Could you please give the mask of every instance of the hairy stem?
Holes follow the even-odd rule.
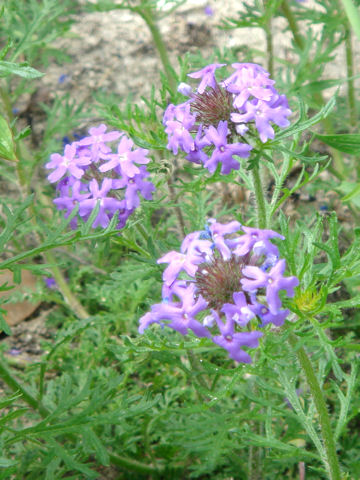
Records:
[[[304,40],[300,33],[296,20],[288,4],[287,0],[284,0],[281,6],[281,10],[284,16],[287,20],[294,39],[295,44],[300,50],[304,50],[305,46]],[[346,167],[343,160],[343,156],[340,152],[333,148],[329,147],[334,164],[333,171],[336,177],[344,181],[346,175],[345,174]],[[325,131],[329,134],[333,134],[334,130],[330,119],[327,117],[322,120]],[[313,96],[314,100],[317,104],[324,105],[325,103],[324,99],[321,92],[315,92]],[[309,62],[307,62],[307,66],[310,67]]]
[[[270,16],[264,28],[266,37],[267,62],[267,67],[269,74],[270,72],[270,77],[273,77],[274,71],[274,61],[273,48],[272,27],[272,23],[271,18]],[[267,0],[264,1],[264,6],[266,7]]]
[[[353,80],[354,72],[353,54],[352,43],[352,35],[351,30],[348,25],[346,25],[345,46],[346,59],[347,73],[348,83],[347,90],[348,102],[350,114],[350,123],[352,127],[355,127],[357,123],[357,119],[356,104],[355,96],[354,79]]]
[[[281,5],[281,10],[284,16],[287,20],[294,39],[294,41],[298,48],[302,50],[304,49],[305,45],[303,38],[300,33],[296,20],[288,4],[287,0],[284,0],[282,4]]]
[[[255,195],[256,202],[257,218],[258,228],[267,228],[267,215],[266,202],[263,188],[260,175],[260,170],[258,166],[256,166],[250,171],[252,172],[253,184]]]
[[[354,32],[360,40],[360,15],[357,8],[354,4],[352,0],[340,0],[341,3],[343,7],[348,18],[350,24]]]
[[[298,341],[295,335],[291,334],[289,337],[289,342],[296,354],[299,362],[304,373],[319,417],[319,421],[326,453],[326,461],[325,465],[328,471],[330,480],[341,480],[341,473],[336,451],[336,448],[326,403],[314,370],[309,358],[303,347],[298,348],[297,345]]]
[[[181,230],[182,236],[184,237],[186,236],[185,223],[180,207],[176,205],[174,208],[175,213],[177,217]],[[176,201],[176,195],[173,187],[169,178],[167,181],[171,202],[175,203]]]
[[[155,16],[152,10],[143,6],[143,7],[134,8],[134,12],[135,11],[143,18],[147,25],[150,31],[155,45],[157,49],[170,87],[173,93],[176,91],[176,81],[173,74],[173,70],[171,64],[168,54],[166,46],[155,20]]]
[[[21,384],[12,374],[0,359],[0,376],[3,381],[15,392],[20,392],[24,401],[32,408],[38,411],[43,418],[47,417],[51,413],[42,405],[43,404],[39,401],[24,387]]]
[[[48,251],[48,252],[44,254],[47,262],[51,264],[51,268],[52,274],[66,302],[69,306],[71,310],[75,313],[77,317],[81,319],[85,319],[90,316],[85,309],[74,295],[73,295],[65,278],[61,271],[56,264],[55,265],[56,260],[52,252]]]

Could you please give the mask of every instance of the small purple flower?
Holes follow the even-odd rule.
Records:
[[[215,74],[216,69],[221,68],[227,64],[211,64],[198,71],[188,74],[189,77],[197,79],[202,79],[197,89],[198,93],[203,93],[207,86],[214,88],[216,87],[216,83]]]
[[[61,84],[65,82],[69,77],[67,74],[61,74],[58,79],[58,83]]]
[[[241,279],[241,283],[244,290],[250,292],[254,292],[262,288],[266,288],[266,297],[269,307],[270,312],[273,314],[277,314],[280,310],[282,304],[279,295],[279,290],[285,290],[287,295],[291,298],[294,294],[294,287],[299,284],[299,280],[295,277],[284,277],[283,275],[286,265],[285,259],[280,259],[268,273],[256,266],[246,266],[243,271],[245,278]]]
[[[253,65],[245,64],[232,64],[235,65],[239,65],[236,71],[226,82],[226,87],[228,91],[235,94],[233,105],[240,110],[249,97],[253,97],[259,100],[270,101],[273,95],[273,91],[268,87],[273,85],[275,82],[267,77],[270,75],[267,72],[254,68]]]
[[[209,4],[207,4],[204,9],[204,13],[208,16],[212,16],[214,15],[214,11]],[[305,0],[301,0],[303,1]]]
[[[188,329],[192,330],[198,337],[210,337],[209,331],[198,321],[195,318],[197,314],[206,308],[206,301],[200,297],[195,300],[194,291],[194,286],[190,285],[188,288],[176,288],[176,294],[182,300],[179,302],[173,302],[169,303],[165,301],[164,303],[154,305],[149,313],[145,314],[140,321],[139,332],[143,333],[148,326],[153,323],[163,324],[166,319],[168,321],[167,325],[185,336],[188,332]]]
[[[274,108],[270,102],[265,102],[260,100],[258,101],[254,101],[246,102],[244,107],[247,112],[243,114],[237,113],[231,113],[231,120],[236,123],[246,123],[254,120],[261,140],[264,144],[269,139],[273,139],[275,135],[274,130],[269,122],[272,122],[281,127],[287,127],[290,123],[286,117],[290,115],[291,111],[287,108],[280,105]]]
[[[190,113],[190,103],[185,103],[173,109],[169,109],[166,118],[165,124],[166,126],[165,131],[168,135],[169,140],[167,148],[173,151],[174,154],[177,154],[180,147],[185,152],[189,153],[194,147],[194,140],[189,131],[193,128],[195,121],[195,116]]]
[[[235,332],[235,321],[227,319],[225,323],[217,316],[216,320],[221,334],[216,336],[212,337],[213,342],[228,351],[230,358],[238,362],[245,363],[251,363],[251,356],[245,352],[242,347],[246,346],[252,348],[258,347],[259,343],[259,338],[263,336],[263,333],[258,331],[248,332]]]
[[[189,84],[182,82],[178,85],[177,91],[185,96],[190,96],[190,95],[192,92],[192,88]]]
[[[66,145],[64,153],[64,157],[56,153],[50,156],[50,161],[44,166],[48,169],[55,168],[55,170],[46,178],[52,183],[56,182],[62,178],[65,174],[69,174],[78,179],[82,177],[84,173],[84,169],[80,168],[83,166],[89,165],[91,162],[89,158],[76,156],[77,150],[76,144],[72,144],[70,145]]]
[[[246,352],[246,348],[256,348],[263,333],[255,329],[257,325],[262,328],[269,324],[281,326],[290,311],[282,308],[279,291],[284,290],[288,296],[294,295],[294,287],[299,283],[297,277],[284,277],[285,259],[278,259],[278,249],[270,240],[274,238],[285,238],[276,232],[241,226],[236,220],[223,225],[211,218],[203,231],[192,232],[185,237],[181,245],[181,252],[173,251],[169,252],[159,259],[157,263],[168,263],[163,274],[162,303],[154,305],[140,320],[140,334],[153,323],[172,328],[185,336],[189,329],[198,337],[208,337],[216,344],[226,350],[230,358],[238,362],[251,363],[251,356]],[[239,229],[246,233],[238,235]]]
[[[278,233],[271,230],[264,229],[260,229],[249,227],[243,226],[241,227],[245,234],[240,237],[236,238],[236,246],[233,242],[234,250],[234,254],[241,256],[245,255],[252,250],[258,255],[264,255],[268,256],[271,255],[277,257],[279,253],[277,247],[270,240],[273,238],[278,238],[284,240],[284,237]]]
[[[200,164],[205,164],[208,159],[208,155],[203,151],[204,147],[209,146],[211,142],[204,136],[201,128],[199,128],[190,151],[186,157],[186,159],[193,163]]]
[[[100,173],[115,169],[121,175],[125,175],[130,178],[140,173],[140,169],[136,165],[136,163],[141,164],[147,164],[150,160],[146,156],[149,151],[141,148],[133,150],[134,142],[125,136],[123,136],[119,142],[118,149],[116,154],[109,154],[109,161],[103,164],[99,168]]]
[[[232,169],[237,170],[240,168],[240,163],[232,156],[236,155],[242,158],[246,158],[249,157],[252,146],[243,143],[227,144],[228,129],[227,122],[225,121],[219,123],[217,130],[212,126],[209,127],[205,137],[209,142],[215,146],[215,148],[210,158],[205,162],[204,166],[212,173],[216,170],[217,165],[221,163],[221,173],[228,174]]]
[[[57,288],[57,284],[54,278],[52,277],[44,277],[44,281],[47,288],[51,289],[55,289]]]
[[[56,169],[48,176],[49,182],[58,182],[56,189],[59,197],[53,200],[58,209],[65,210],[65,218],[71,215],[75,207],[79,204],[79,216],[86,221],[99,203],[99,212],[93,224],[94,229],[98,226],[105,228],[116,213],[118,219],[117,228],[123,228],[128,218],[140,204],[139,193],[144,199],[151,200],[155,187],[151,182],[146,180],[149,176],[145,165],[151,161],[147,156],[148,150],[141,148],[135,148],[133,141],[122,132],[106,132],[107,128],[104,124],[90,129],[89,136],[65,146],[64,156],[57,154],[52,154],[46,168]],[[71,228],[76,228],[78,222],[75,216],[70,222]],[[119,137],[116,153],[109,144],[113,144]]]
[[[163,275],[163,279],[167,286],[171,286],[177,278],[180,272],[184,270],[190,276],[194,277],[198,267],[196,264],[193,264],[193,257],[187,254],[183,254],[175,251],[171,251],[164,255],[164,256],[157,260],[157,263],[169,263],[169,266],[164,270]]]
[[[245,326],[251,319],[255,317],[255,314],[252,309],[252,305],[247,303],[248,302],[243,292],[234,292],[233,296],[234,304],[226,303],[221,310],[229,321],[232,320],[237,324],[241,326]]]
[[[99,212],[92,226],[95,228],[99,225],[105,229],[108,225],[113,214],[120,208],[120,201],[112,197],[107,195],[112,188],[112,180],[108,178],[105,178],[102,183],[101,188],[99,188],[98,182],[94,179],[90,181],[89,188],[91,197],[79,202],[79,212],[80,216],[87,218],[99,202],[100,205]]]
[[[79,141],[79,146],[91,146],[91,150],[96,157],[99,153],[101,158],[104,158],[100,155],[109,153],[109,147],[105,144],[108,142],[112,142],[116,140],[121,136],[121,132],[116,131],[108,132],[106,134],[107,126],[102,124],[98,127],[93,127],[89,129],[90,136],[86,137]]]

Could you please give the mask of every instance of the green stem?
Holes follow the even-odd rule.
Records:
[[[348,84],[347,91],[348,101],[350,113],[350,123],[352,127],[355,127],[357,123],[356,102],[355,97],[354,78],[353,80],[354,72],[353,54],[352,43],[352,37],[351,30],[347,24],[346,26],[345,44],[346,60],[347,72]]]
[[[167,78],[172,92],[176,92],[176,79],[174,78],[173,71],[170,60],[168,54],[166,46],[159,29],[156,23],[155,18],[153,11],[149,8],[143,7],[139,7],[132,9],[136,12],[143,18],[147,25],[150,31],[155,45],[157,49]]]
[[[200,361],[199,360],[192,350],[188,349],[190,350],[187,351],[190,364],[192,368],[196,373],[196,378],[198,382],[205,390],[209,390],[211,388],[210,387],[202,374],[203,372]]]
[[[0,359],[0,376],[5,383],[15,392],[19,391],[22,395],[23,399],[29,406],[38,411],[43,418],[49,416],[50,412],[43,406],[41,402],[36,399],[27,389],[20,384],[7,368]]]
[[[271,29],[271,25],[270,21],[265,30],[266,38],[267,57],[268,65],[267,67],[270,74],[270,77],[273,77],[274,73],[274,63],[272,34]]]
[[[273,77],[274,73],[274,61],[273,48],[272,27],[272,21],[271,16],[269,16],[267,21],[264,26],[264,29],[266,37],[267,62],[268,62],[267,68],[269,73],[270,73],[270,77]],[[269,0],[264,0],[265,14],[266,12],[266,8],[268,1]]]
[[[351,25],[354,32],[360,40],[360,16],[357,8],[352,1],[353,0],[339,0],[342,4],[349,21],[350,25]]]
[[[294,43],[300,50],[304,50],[305,46],[304,40],[300,33],[296,20],[288,4],[287,0],[284,0],[281,6],[281,10],[284,16],[287,20],[294,39]],[[338,179],[344,180],[345,176],[346,167],[344,163],[342,154],[337,150],[330,147],[329,149],[335,165],[334,171],[336,171],[336,175]],[[334,130],[330,119],[327,117],[322,120],[325,131],[329,134],[333,134]],[[313,98],[316,104],[323,105],[325,104],[325,102],[321,92],[314,92]],[[307,63],[307,67],[311,67],[308,61]]]
[[[303,347],[298,348],[297,344],[298,342],[296,335],[291,334],[289,337],[289,342],[296,354],[304,373],[319,416],[319,421],[326,453],[326,463],[325,465],[329,474],[330,480],[341,480],[341,473],[336,452],[336,448],[329,415],[324,397],[312,365]]]
[[[257,211],[258,225],[259,228],[267,228],[267,215],[266,202],[263,188],[260,175],[260,170],[258,166],[256,166],[250,171],[252,172],[253,184],[255,194]]]
[[[78,318],[82,319],[86,319],[90,316],[78,300],[72,293],[61,271],[56,264],[56,260],[52,252],[49,251],[43,255],[45,256],[46,262],[51,264],[51,268],[52,274],[66,302],[72,311],[76,314]]]
[[[182,236],[185,237],[186,235],[185,223],[184,218],[182,214],[182,212],[179,206],[175,204],[174,210],[178,220],[181,230]],[[167,179],[167,184],[168,186],[170,199],[172,203],[176,204],[177,201],[175,191],[170,179]]]
[[[128,470],[137,472],[141,474],[152,475],[160,474],[162,469],[154,467],[155,466],[145,464],[138,461],[126,457],[110,454],[109,457],[112,464]]]
[[[287,0],[284,0],[282,4],[281,5],[281,10],[284,16],[287,20],[294,39],[294,41],[297,47],[302,50],[304,49],[305,45],[303,38],[300,33],[296,20],[287,2]]]

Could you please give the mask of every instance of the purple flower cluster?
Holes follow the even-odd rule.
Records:
[[[274,87],[274,81],[269,78],[269,73],[257,64],[247,63],[235,63],[231,65],[235,70],[229,77],[218,83],[215,77],[215,71],[226,64],[212,64],[187,76],[200,81],[195,93],[190,85],[182,83],[178,87],[179,92],[189,97],[184,103],[177,105],[170,104],[165,111],[163,121],[168,138],[167,148],[176,154],[181,150],[187,154],[186,159],[193,163],[202,164],[212,173],[221,165],[221,174],[228,174],[232,170],[239,170],[239,161],[234,157],[248,158],[253,147],[252,144],[258,136],[263,143],[274,138],[275,134],[272,124],[282,127],[288,126],[290,122],[287,117],[292,114],[285,95],[280,95]]]
[[[294,296],[294,288],[299,283],[297,277],[284,277],[286,264],[284,259],[279,259],[278,247],[270,240],[274,238],[284,239],[281,235],[271,230],[264,230],[242,226],[237,220],[226,224],[219,223],[214,219],[210,219],[204,231],[195,231],[186,236],[182,243],[180,252],[170,251],[157,261],[168,264],[163,273],[162,303],[156,304],[140,320],[139,332],[143,333],[145,329],[154,323],[168,326],[184,335],[190,330],[197,336],[209,338],[216,344],[227,350],[230,358],[238,362],[251,363],[251,357],[242,347],[258,347],[259,339],[264,334],[256,329],[258,322],[261,328],[270,323],[280,327],[290,311],[282,308],[282,302],[279,292],[284,291],[288,297]],[[242,235],[234,236],[241,229]]]
[[[59,210],[65,210],[65,217],[68,217],[77,205],[79,206],[78,214],[86,221],[99,203],[99,212],[93,223],[93,228],[100,226],[106,228],[111,220],[116,213],[118,220],[117,228],[123,228],[128,218],[140,204],[139,194],[149,201],[152,197],[152,193],[155,188],[153,184],[145,180],[149,175],[145,165],[151,160],[146,156],[149,151],[141,148],[134,148],[134,143],[123,132],[117,131],[106,132],[107,128],[104,124],[97,127],[90,128],[88,136],[65,146],[63,155],[55,153],[50,156],[50,160],[44,167],[53,170],[47,178],[52,183],[58,182],[56,188],[59,196],[53,201]],[[76,219],[72,219],[72,226],[76,228]],[[116,151],[111,147],[116,141]]]

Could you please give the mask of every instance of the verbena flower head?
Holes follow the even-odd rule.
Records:
[[[168,264],[163,273],[162,303],[154,305],[140,320],[140,334],[153,323],[166,325],[184,335],[190,330],[198,337],[207,337],[227,351],[230,358],[238,362],[251,363],[251,358],[243,347],[253,348],[258,347],[259,339],[264,334],[258,329],[270,323],[280,327],[283,323],[290,310],[282,308],[282,290],[289,297],[294,296],[294,288],[299,283],[297,277],[284,277],[286,264],[284,259],[279,259],[278,247],[271,241],[275,238],[284,239],[281,235],[273,231],[242,226],[236,220],[226,224],[219,223],[214,219],[210,219],[204,231],[195,231],[186,236],[179,251],[170,251],[157,261],[161,264]],[[236,234],[241,229],[242,235]]]
[[[97,127],[90,128],[88,136],[65,146],[63,155],[55,153],[50,156],[50,160],[44,167],[54,170],[48,175],[48,180],[52,183],[58,182],[57,187],[58,197],[53,201],[59,210],[64,210],[67,218],[78,204],[78,215],[86,221],[99,203],[99,211],[92,225],[95,229],[98,225],[105,229],[116,213],[118,221],[117,228],[123,228],[128,218],[140,204],[139,194],[149,201],[152,197],[152,193],[155,188],[153,184],[146,180],[149,176],[145,165],[151,161],[147,156],[148,150],[140,148],[135,148],[133,141],[126,136],[124,132],[114,131],[107,132],[107,127],[103,124]],[[76,227],[76,218],[71,225]]]
[[[278,93],[268,72],[259,65],[250,63],[232,63],[234,71],[230,76],[218,83],[214,73],[226,64],[211,64],[196,72],[190,73],[189,77],[200,81],[195,91],[189,85],[182,82],[179,86],[179,92],[188,97],[187,101],[178,105],[170,104],[165,111],[163,121],[168,138],[167,147],[176,155],[180,149],[187,154],[186,158],[192,162],[204,165],[212,174],[220,164],[222,174],[227,174],[240,168],[239,158],[248,158],[257,138],[264,143],[275,136],[274,125],[282,128],[289,125],[288,117],[291,113],[286,97]]]

